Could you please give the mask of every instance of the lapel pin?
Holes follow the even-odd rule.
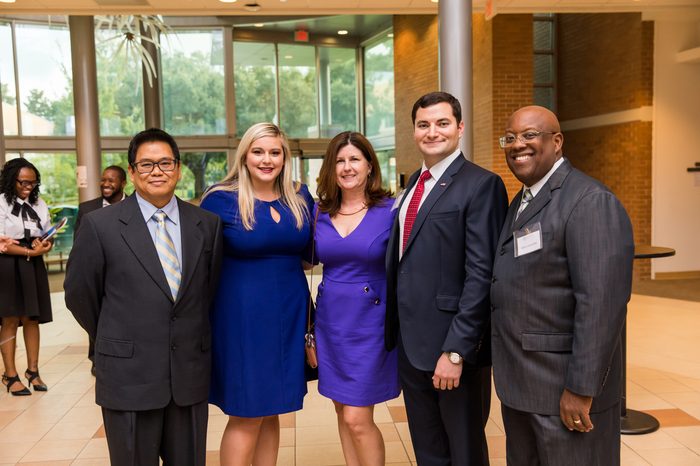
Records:
[[[440,186],[446,186],[446,183],[441,183]]]

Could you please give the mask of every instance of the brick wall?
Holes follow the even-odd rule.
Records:
[[[511,173],[506,164],[504,153],[498,142],[498,138],[503,136],[507,123],[512,113],[524,106],[532,105],[533,99],[533,16],[528,14],[498,15],[493,19],[493,111],[492,117],[493,125],[491,142],[493,161],[492,170],[504,179],[510,200],[521,189],[522,185]]]
[[[486,21],[484,14],[475,14],[472,19],[473,25],[473,120],[474,124],[473,139],[474,162],[478,165],[489,170],[493,170],[493,134],[494,130],[493,123],[493,30],[493,21]]]
[[[436,15],[396,15],[393,20],[394,32],[394,60],[396,165],[397,181],[401,173],[405,173],[407,182],[411,174],[420,168],[423,159],[414,142],[411,117],[411,110],[416,100],[426,93],[439,90],[438,47],[438,21]]]
[[[653,100],[653,22],[641,22],[641,15],[637,13],[616,14],[567,14],[558,16],[558,116],[561,121],[651,105]],[[575,167],[603,183],[617,195],[630,216],[636,244],[651,244],[651,190],[652,122],[633,122],[565,132],[563,153]],[[650,260],[636,260],[634,269],[635,279],[650,279]]]
[[[651,90],[641,83],[643,49],[641,13],[619,13],[617,14],[563,14],[557,16],[558,74],[558,115],[561,120],[569,120],[629,109],[651,104],[649,99]],[[653,42],[653,24],[650,38]]]

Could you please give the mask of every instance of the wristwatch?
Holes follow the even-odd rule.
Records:
[[[463,360],[462,356],[455,352],[446,352],[445,354],[447,355],[449,360],[454,364],[460,364]]]

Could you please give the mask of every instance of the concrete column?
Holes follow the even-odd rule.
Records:
[[[148,75],[146,69],[147,64],[144,60],[142,73],[144,109],[144,119],[145,129],[156,128],[162,128],[161,118],[160,95],[160,77],[159,54],[155,44],[146,40],[140,42],[147,51],[155,63],[157,72],[152,74],[152,80],[153,86],[149,85]],[[150,28],[146,29],[141,22],[141,34],[153,39]]]
[[[440,89],[453,95],[460,101],[462,109],[462,117],[465,124],[464,132],[460,142],[460,148],[468,160],[473,161],[473,72],[472,33],[472,0],[440,0],[438,5],[439,35],[439,55]]]
[[[74,109],[75,113],[79,201],[83,202],[100,196],[101,158],[97,80],[94,29],[94,21],[93,16],[70,16],[69,21],[71,44],[71,51],[73,78]]]

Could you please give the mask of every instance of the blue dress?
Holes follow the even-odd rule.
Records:
[[[395,398],[401,393],[398,373],[397,350],[386,352],[384,340],[386,305],[386,279],[385,258],[388,240],[396,211],[390,210],[394,199],[387,199],[385,205],[370,208],[361,222],[348,236],[342,238],[332,223],[328,214],[320,212],[317,220],[315,238],[315,251],[317,258],[323,265],[323,279],[318,288],[315,328],[318,357],[318,389],[321,394],[335,401],[352,406],[369,406]]]
[[[209,402],[219,407],[225,414],[243,417],[259,417],[290,412],[301,409],[306,392],[304,339],[308,301],[308,284],[302,266],[302,252],[309,243],[310,233],[308,218],[301,231],[297,229],[294,216],[279,200],[270,202],[255,200],[255,223],[251,231],[244,229],[239,213],[237,193],[218,191],[207,195],[200,207],[220,215],[223,223],[224,255],[220,279],[215,300],[210,312],[212,332],[212,376]],[[299,194],[307,204],[310,212],[313,207],[313,199],[303,184]],[[270,206],[279,212],[281,218],[278,224],[271,218]]]

